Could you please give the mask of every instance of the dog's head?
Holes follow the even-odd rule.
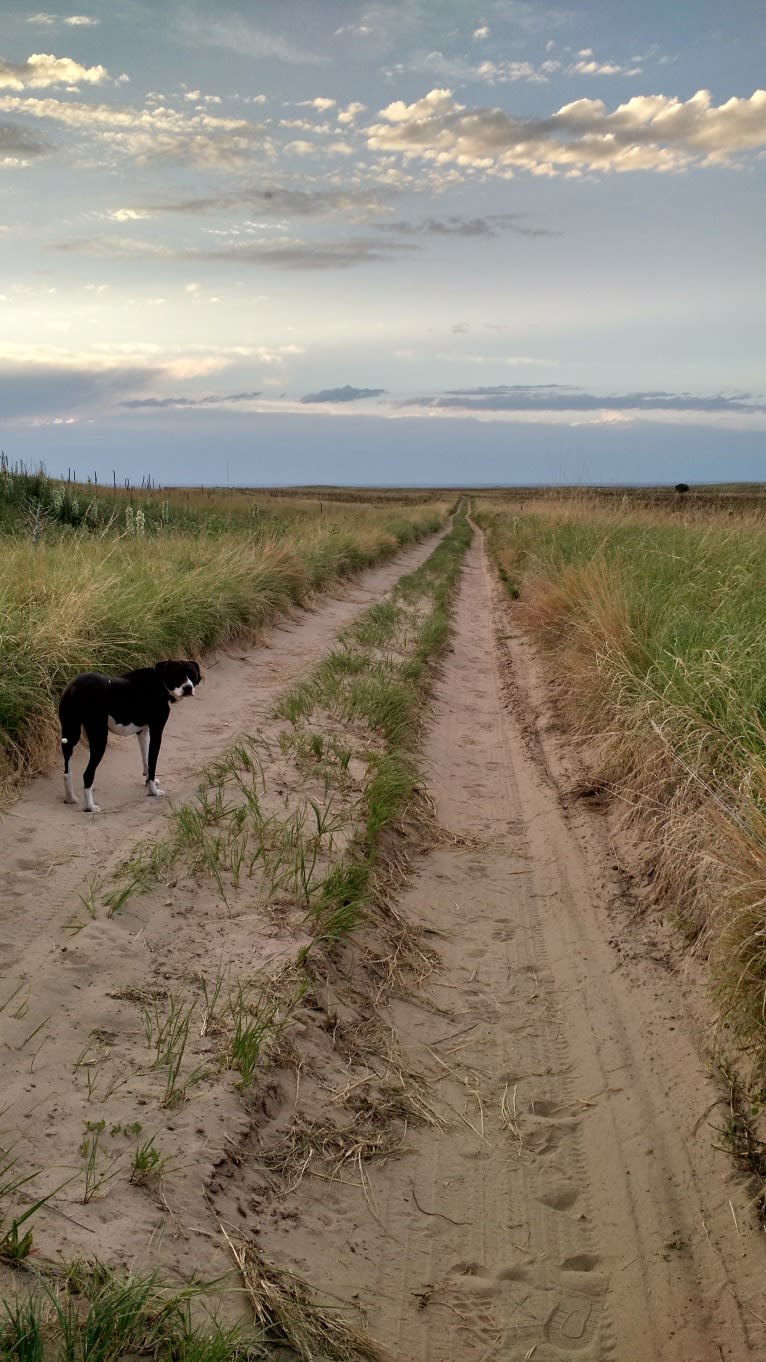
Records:
[[[155,670],[159,673],[172,701],[189,696],[194,696],[195,687],[200,684],[202,677],[198,664],[192,660],[157,661]]]

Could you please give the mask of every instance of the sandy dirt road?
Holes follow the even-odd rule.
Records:
[[[174,988],[226,952],[244,970],[273,950],[295,955],[293,927],[261,921],[257,904],[229,914],[208,890],[185,882],[166,902],[162,891],[69,937],[63,927],[88,873],[105,873],[140,840],[157,832],[157,803],[141,798],[136,743],[112,743],[99,784],[103,814],[92,819],[62,804],[60,773],[33,783],[0,827],[2,985],[0,1019],[3,1125],[46,1172],[46,1188],[74,1171],[78,1177],[34,1222],[43,1256],[97,1254],[116,1264],[145,1263],[210,1278],[230,1266],[220,1226],[248,1235],[268,1261],[297,1270],[323,1301],[357,1308],[394,1362],[735,1362],[766,1357],[766,1256],[744,1185],[716,1144],[725,1109],[705,1072],[679,981],[630,898],[601,811],[569,794],[577,779],[551,716],[542,674],[499,591],[477,535],[455,601],[455,634],[436,685],[422,760],[444,838],[413,843],[411,876],[396,905],[439,958],[419,990],[365,994],[364,952],[375,954],[376,942],[362,938],[295,1017],[292,1068],[270,1068],[244,1103],[230,1075],[201,1085],[184,1104],[164,1114],[161,1143],[183,1154],[159,1199],[115,1179],[84,1205],[77,1151],[85,1117],[126,1122],[140,1107],[147,1134],[159,1123],[134,985]],[[258,726],[277,751],[272,700],[331,646],[335,633],[427,555],[423,544],[267,637],[267,647],[214,660],[202,696],[173,713],[160,773],[176,798],[193,792],[198,770],[239,734]],[[359,1121],[354,1101],[382,1072],[378,1040],[364,1048],[364,1031],[391,1039],[392,1068],[417,1087],[434,1119],[395,1129],[394,1154],[340,1171],[315,1159],[302,1177],[281,1183],[265,1161],[294,1122]],[[77,1057],[90,1036],[110,1057],[87,1080]],[[106,1076],[125,1073],[130,1083],[103,1096]],[[4,1006],[20,983],[29,1006]]]
[[[720,1094],[705,1076],[676,976],[648,955],[631,969],[624,965],[625,951],[640,959],[642,925],[634,921],[601,814],[561,796],[564,775],[534,659],[515,629],[479,541],[469,555],[457,604],[454,644],[439,681],[426,751],[428,781],[441,823],[466,842],[426,853],[399,908],[435,942],[443,966],[420,997],[392,1001],[388,1016],[445,1122],[444,1130],[409,1130],[401,1156],[369,1167],[364,1199],[358,1185],[303,1181],[264,1240],[265,1249],[295,1264],[314,1285],[361,1304],[372,1332],[399,1362],[553,1362],[565,1358],[602,1362],[732,1362],[766,1356],[763,1236],[749,1215],[747,1190],[715,1147]]]

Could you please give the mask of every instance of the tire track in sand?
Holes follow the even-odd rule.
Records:
[[[463,840],[424,854],[398,907],[405,917],[431,932],[443,964],[424,997],[392,999],[388,1013],[415,1066],[428,1073],[433,1103],[448,1120],[448,1129],[409,1131],[401,1157],[368,1166],[367,1205],[353,1182],[302,1186],[295,1200],[300,1249],[284,1234],[263,1245],[295,1259],[316,1288],[361,1304],[372,1332],[399,1362],[657,1362],[737,1362],[766,1355],[763,1240],[747,1217],[746,1196],[701,1118],[715,1097],[685,1026],[654,1031],[646,1019],[653,1000],[623,977],[608,941],[614,885],[608,849],[582,837],[525,739],[519,687],[509,709],[503,669],[514,659],[497,652],[495,630],[501,603],[479,539],[470,552],[457,602],[453,646],[435,689],[435,717],[426,744],[428,781],[440,822]],[[688,1105],[667,1101],[673,1091]]]

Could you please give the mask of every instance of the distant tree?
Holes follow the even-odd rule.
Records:
[[[688,484],[682,482],[675,485],[675,492],[680,494],[684,494],[688,493],[690,489]]]

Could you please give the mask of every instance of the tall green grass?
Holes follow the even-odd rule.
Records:
[[[681,523],[663,515],[610,514],[593,508],[559,505],[516,514],[487,505],[478,511],[496,561],[521,614],[553,658],[575,729],[598,739],[599,775],[618,786],[628,808],[638,811],[654,854],[656,884],[688,933],[709,956],[721,1014],[759,1053],[759,1062],[766,1068],[766,573],[766,527],[759,520],[735,526],[724,516],[716,523]]]
[[[279,534],[246,527],[213,534],[165,530],[160,534],[92,534],[83,530],[56,537],[0,537],[0,790],[20,774],[42,768],[51,758],[57,696],[71,676],[84,669],[118,672],[174,655],[201,657],[208,649],[235,639],[250,639],[279,613],[335,580],[365,568],[440,527],[446,507],[418,507],[393,517],[387,508],[341,506],[319,516],[315,503],[310,514],[287,515]]]

